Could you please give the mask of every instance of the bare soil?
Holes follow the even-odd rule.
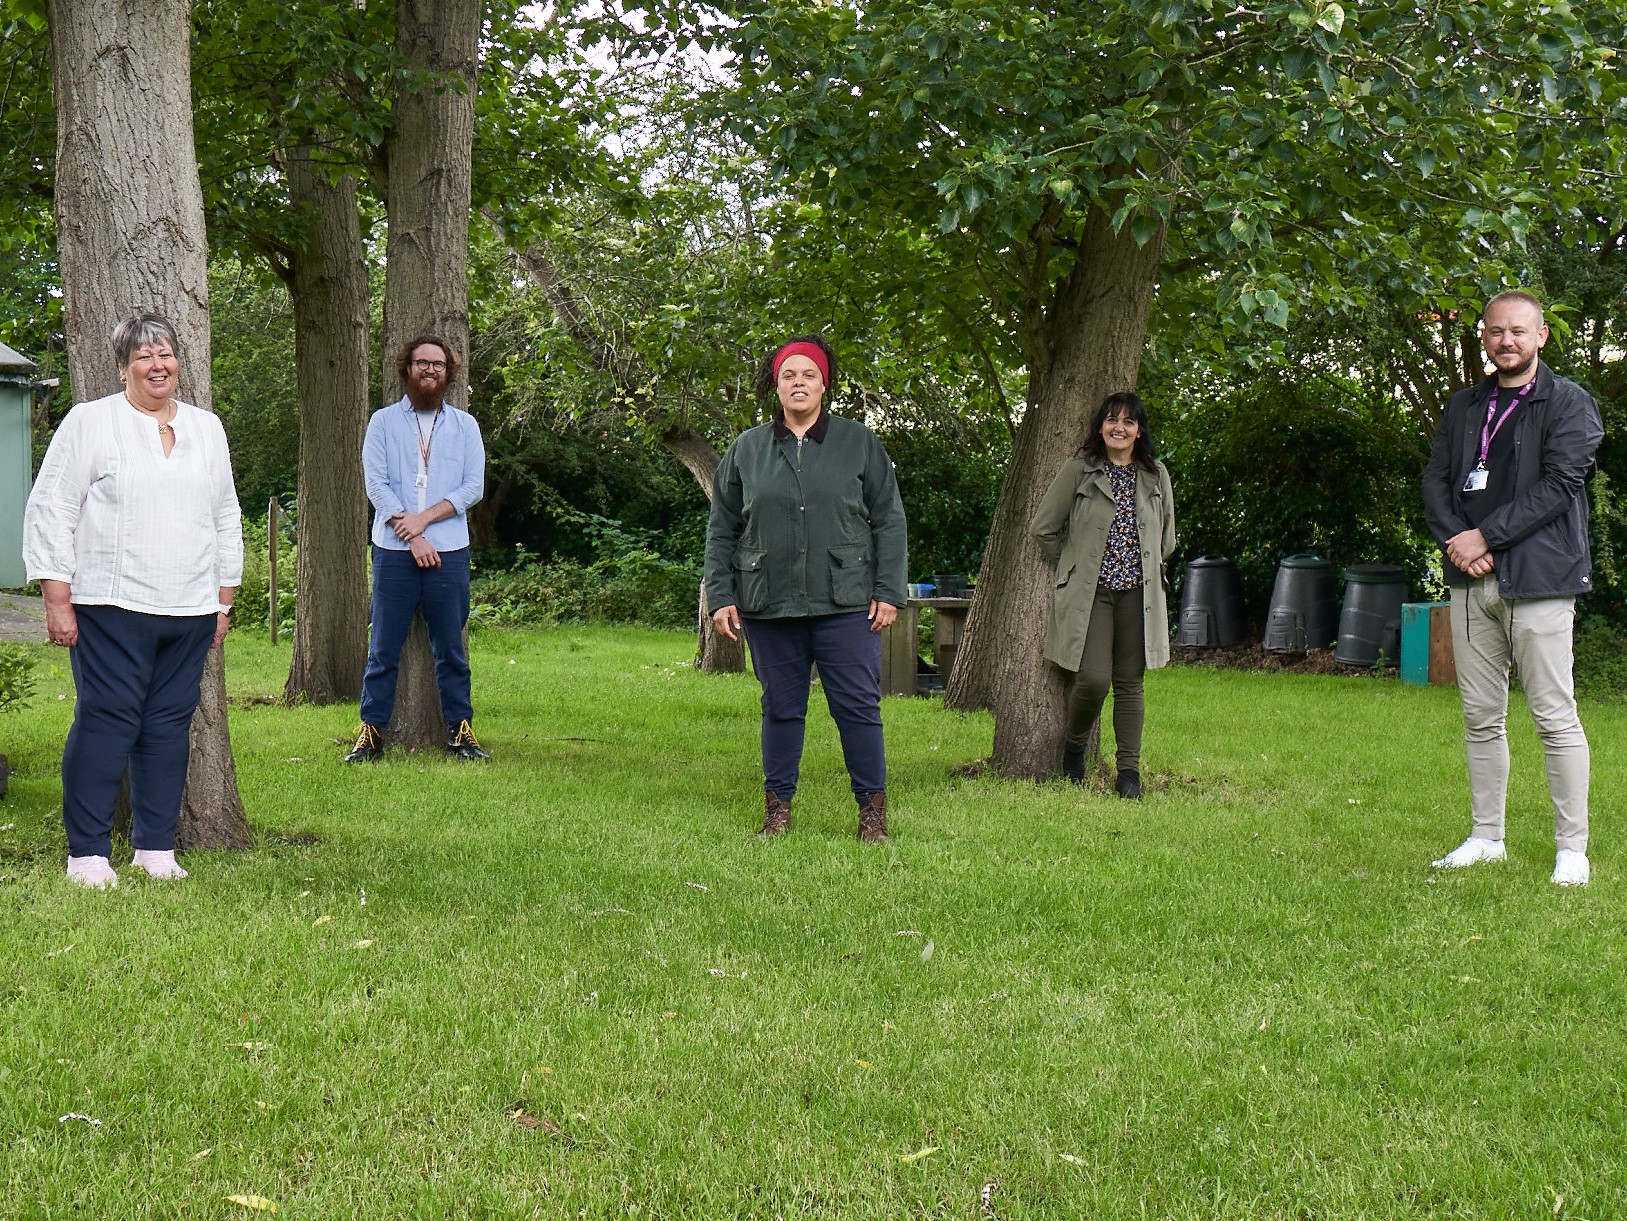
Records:
[[[1219,648],[1172,646],[1171,664],[1272,672],[1279,672],[1356,677],[1396,677],[1396,670],[1394,666],[1380,669],[1343,663],[1336,660],[1333,649],[1314,649],[1302,654],[1268,652],[1257,640]]]

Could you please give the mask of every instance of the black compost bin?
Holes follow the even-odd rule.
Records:
[[[1343,572],[1346,582],[1335,656],[1340,663],[1363,666],[1373,666],[1382,659],[1384,664],[1393,667],[1399,663],[1402,610],[1408,590],[1407,571],[1401,566],[1375,563],[1353,565]]]
[[[1226,556],[1206,555],[1191,560],[1186,566],[1182,593],[1177,644],[1190,647],[1222,647],[1238,643],[1248,635],[1241,582],[1236,565]]]
[[[1313,554],[1296,554],[1284,558],[1279,564],[1268,609],[1263,645],[1267,651],[1282,653],[1302,653],[1309,649],[1327,648],[1333,644],[1338,630],[1338,605],[1332,562]]]

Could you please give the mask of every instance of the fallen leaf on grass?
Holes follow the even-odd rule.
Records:
[[[0,826],[0,832],[8,832],[15,829],[15,823],[7,823]]]
[[[102,1120],[85,1114],[74,1112],[70,1112],[59,1117],[58,1123],[61,1124],[70,1121],[78,1121],[83,1122],[92,1127],[98,1128],[102,1126]]]
[[[1073,1165],[1081,1165],[1085,1164],[1083,1159],[1068,1153],[1059,1154],[1060,1160]]]
[[[361,949],[366,949],[373,945],[373,939],[360,939],[354,943],[354,948]]]
[[[250,1195],[234,1194],[226,1197],[228,1201],[254,1211],[268,1212],[274,1214],[278,1212],[278,1206],[268,1198],[257,1195]]]
[[[193,1155],[191,1160],[196,1161],[200,1161],[212,1155],[214,1151],[213,1148],[206,1148]]]
[[[852,1062],[855,1065],[868,1070],[872,1070],[873,1066],[866,1060],[858,1058],[854,1058]]]
[[[227,1046],[241,1049],[254,1054],[258,1054],[270,1050],[271,1046],[268,1042],[256,1041],[247,1041],[238,1043],[232,1043]]]
[[[714,977],[721,978],[728,978],[732,979],[737,978],[743,980],[747,978],[747,972],[743,971],[736,975],[716,967],[708,969],[708,974]]]
[[[540,1130],[557,1139],[565,1139],[564,1129],[555,1122],[545,1117],[535,1115],[526,1111],[523,1106],[514,1106],[507,1111],[507,1115],[516,1125],[529,1130]]]
[[[941,1152],[941,1147],[929,1146],[912,1153],[900,1156],[899,1160],[901,1164],[914,1164]]]
[[[696,882],[690,881],[685,883],[686,886],[704,892],[709,892],[710,888],[703,884]]]
[[[895,931],[894,937],[921,937],[922,933],[920,931],[909,929]]]
[[[1460,944],[1460,948],[1465,947],[1471,943],[1481,941],[1482,939],[1481,935],[1476,934],[1465,938]]]
[[[303,890],[296,898],[302,899],[309,896],[311,894],[311,890]]]
[[[933,940],[928,940],[921,950],[920,957],[923,962],[929,961],[932,957],[935,951],[935,944]]]
[[[313,921],[311,927],[318,927],[332,921],[333,917],[331,914],[325,914]]]
[[[53,958],[67,953],[71,951],[75,948],[76,943],[71,943],[47,954],[47,958]]]

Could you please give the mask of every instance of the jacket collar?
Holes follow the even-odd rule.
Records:
[[[806,433],[806,437],[822,444],[828,430],[831,416],[828,408],[822,408],[819,417]],[[784,412],[782,408],[775,413],[772,423],[774,437],[777,441],[791,438],[795,435],[784,422]]]
[[[1555,377],[1551,370],[1539,356],[1534,385],[1527,402],[1536,402],[1544,400],[1551,390]],[[1485,378],[1475,389],[1475,402],[1483,408],[1494,390],[1498,389],[1497,375],[1493,373]],[[1514,392],[1518,392],[1518,387],[1514,387]]]

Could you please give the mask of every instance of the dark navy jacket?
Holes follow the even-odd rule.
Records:
[[[1502,596],[1506,599],[1572,596],[1592,591],[1586,481],[1603,434],[1602,418],[1594,399],[1576,383],[1555,374],[1539,360],[1536,385],[1508,423],[1514,429],[1513,496],[1488,514],[1479,527],[1492,551]],[[1461,488],[1477,460],[1487,401],[1496,383],[1495,376],[1454,394],[1434,440],[1422,487],[1427,520],[1433,535],[1440,544],[1471,526],[1463,512]],[[1470,579],[1442,555],[1446,583],[1463,586]]]

